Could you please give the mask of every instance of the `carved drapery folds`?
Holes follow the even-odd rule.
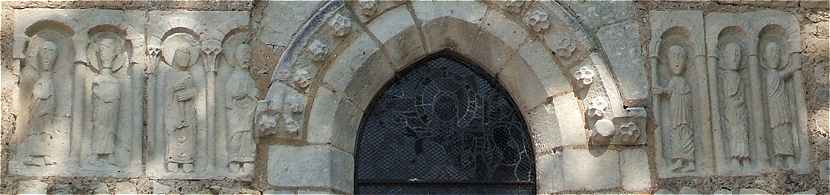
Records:
[[[808,171],[808,154],[806,120],[803,90],[801,86],[799,30],[795,18],[785,13],[770,11],[759,11],[739,14],[721,13],[707,15],[707,44],[713,46],[708,49],[710,89],[712,93],[712,122],[718,174],[731,175],[756,175],[768,168],[795,170],[802,174]]]
[[[714,13],[705,15],[706,27],[703,32],[702,12],[696,11],[656,11],[651,13],[653,36],[651,47],[652,53],[654,108],[657,125],[657,140],[658,168],[661,177],[671,177],[700,174],[739,175],[756,175],[770,168],[795,170],[799,173],[806,173],[808,152],[805,123],[806,119],[803,93],[800,83],[799,33],[796,20],[790,15],[774,11],[761,11],[738,14],[730,13]],[[687,168],[677,163],[691,156],[701,171],[677,172]],[[677,63],[678,55],[672,54],[685,52],[686,60],[694,59],[693,63]],[[674,64],[687,64],[685,71],[678,75]],[[693,135],[687,136],[681,127],[691,126]],[[676,96],[677,92],[688,92],[690,96]],[[704,63],[708,72],[702,74]],[[694,151],[695,155],[686,156],[689,151]],[[676,112],[682,109],[690,110],[686,112]],[[683,107],[684,102],[693,104]],[[666,68],[673,74],[667,74]]]
[[[700,82],[706,79],[706,69],[703,58],[705,46],[701,11],[675,11],[673,12],[652,12],[651,17],[653,38],[651,43],[652,83],[653,105],[657,126],[656,135],[658,172],[661,177],[692,176],[704,174],[711,170],[711,165],[705,154],[711,154],[708,147],[711,140],[704,131],[709,128],[708,112],[703,112],[709,106],[707,86],[705,82]]]
[[[141,90],[128,90],[143,88],[144,58],[132,55],[144,47],[143,25],[120,25],[143,19],[143,12],[127,12],[96,10],[57,10],[71,17],[58,17],[40,9],[30,9],[16,13],[14,57],[20,71],[20,95],[16,99],[19,116],[17,120],[18,128],[23,130],[14,135],[13,144],[17,149],[9,164],[13,174],[35,176],[91,175],[132,176],[141,174],[143,103]],[[95,13],[95,19],[85,19],[72,18]]]
[[[172,178],[191,179],[232,177],[245,180],[250,179],[255,146],[253,119],[257,95],[253,80],[248,72],[250,50],[245,43],[248,37],[244,27],[247,23],[247,15],[242,12],[177,12],[159,11],[150,13],[149,17],[165,22],[151,24],[148,28],[148,33],[155,35],[148,40],[150,46],[147,51],[148,58],[153,63],[148,82],[148,111],[151,117],[148,121],[148,145],[147,174],[155,178]],[[191,23],[180,18],[197,17],[212,23]]]

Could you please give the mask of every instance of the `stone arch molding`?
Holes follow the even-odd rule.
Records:
[[[537,159],[558,159],[563,146],[595,144],[639,145],[643,143],[644,111],[638,108],[624,109],[616,82],[603,56],[573,17],[555,2],[397,2],[369,1],[351,2],[334,1],[324,3],[301,29],[295,34],[295,38],[283,54],[273,75],[266,99],[260,102],[257,113],[257,130],[292,140],[300,140],[299,145],[271,145],[269,151],[269,184],[279,187],[321,187],[340,192],[352,193],[353,189],[353,156],[357,132],[364,111],[381,88],[409,65],[431,54],[448,50],[470,59],[498,80],[510,94],[520,109],[530,129]],[[556,179],[563,171],[559,164],[549,164],[544,160],[537,160],[538,191],[542,193],[562,191],[562,183]],[[301,154],[309,158],[294,160],[280,157]],[[307,162],[316,162],[311,167]]]

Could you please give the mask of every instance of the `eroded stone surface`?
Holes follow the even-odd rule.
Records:
[[[610,66],[615,75],[619,78],[621,91],[624,99],[643,99],[647,97],[648,93],[648,83],[645,77],[644,60],[640,43],[639,34],[639,24],[631,20],[600,28],[597,34],[597,37],[610,62]]]
[[[563,178],[569,178],[563,181],[563,189],[570,190],[576,191],[581,190],[597,190],[618,187],[620,184],[620,159],[619,152],[610,150],[598,154],[582,149],[564,149],[562,152],[562,165]]]
[[[621,162],[621,177],[623,190],[635,192],[643,192],[648,190],[652,185],[651,175],[649,167],[648,159],[647,151],[644,149],[629,149],[623,150],[620,154]]]
[[[353,175],[351,169],[353,166],[353,160],[351,155],[342,151],[329,146],[321,145],[297,146],[279,145],[271,145],[269,149],[268,169],[269,169],[268,181],[271,185],[283,187],[317,187],[333,189],[345,192],[352,192],[352,187]],[[287,156],[294,156],[291,158],[282,158]]]

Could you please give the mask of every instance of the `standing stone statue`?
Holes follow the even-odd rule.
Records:
[[[55,84],[52,75],[52,69],[58,57],[58,47],[53,41],[43,41],[38,49],[36,56],[37,66],[39,73],[39,77],[34,85],[32,92],[33,97],[31,125],[30,135],[28,137],[28,157],[24,162],[25,165],[32,166],[43,166],[57,164],[54,160],[49,157],[52,155],[49,151],[54,148],[52,138],[58,136],[59,131],[53,124],[57,105],[55,94]]]
[[[101,74],[96,76],[92,82],[92,134],[94,138],[92,147],[93,152],[100,163],[108,162],[112,163],[116,139],[118,126],[118,117],[120,105],[120,86],[118,81],[113,75],[113,64],[119,50],[117,43],[117,39],[113,37],[102,37],[98,43],[95,53],[101,67]]]
[[[669,47],[668,62],[672,73],[672,77],[668,84],[667,88],[656,86],[655,93],[662,95],[669,95],[670,124],[671,132],[670,136],[671,152],[671,158],[673,162],[673,171],[691,172],[695,170],[694,157],[695,147],[693,130],[690,126],[691,116],[691,88],[683,75],[686,65],[686,52],[684,48],[677,45]]]
[[[744,82],[741,77],[740,73],[741,47],[736,43],[728,43],[723,48],[720,58],[720,70],[719,79],[721,84],[720,88],[722,96],[723,108],[724,130],[727,132],[729,149],[729,156],[734,167],[739,167],[749,166],[750,160],[748,125],[748,114],[745,99],[745,95]]]
[[[189,48],[178,48],[174,53],[172,63],[175,70],[171,72],[171,81],[169,91],[171,91],[172,96],[167,105],[168,113],[165,120],[167,120],[165,128],[167,132],[167,169],[171,172],[177,172],[180,170],[188,173],[193,171],[196,145],[197,118],[196,114],[195,99],[197,92],[194,82],[189,69],[191,66],[191,53]]]
[[[250,47],[246,44],[241,44],[235,51],[235,56],[238,64],[234,68],[225,86],[225,91],[227,96],[225,99],[230,139],[228,147],[230,158],[229,168],[234,172],[239,173],[247,173],[253,171],[254,158],[256,145],[254,139],[253,127],[254,117],[254,113],[257,102],[256,97],[258,93],[255,82],[248,71],[250,56]]]
[[[788,92],[787,94],[788,79],[792,78],[793,74],[801,68],[799,63],[792,66],[782,65],[781,54],[782,50],[778,43],[774,42],[769,42],[766,46],[763,55],[765,66],[767,68],[766,83],[767,104],[769,116],[769,124],[772,131],[773,150],[775,159],[774,163],[778,164],[781,168],[791,168],[795,166],[795,155],[794,131],[795,131],[791,118],[795,114],[790,110],[792,106]]]

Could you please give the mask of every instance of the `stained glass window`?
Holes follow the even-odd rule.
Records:
[[[356,163],[357,194],[432,194],[441,193],[464,194],[534,194],[534,161],[527,128],[518,109],[507,92],[491,77],[476,66],[467,64],[449,55],[439,55],[416,63],[376,98],[364,116],[359,133]]]

